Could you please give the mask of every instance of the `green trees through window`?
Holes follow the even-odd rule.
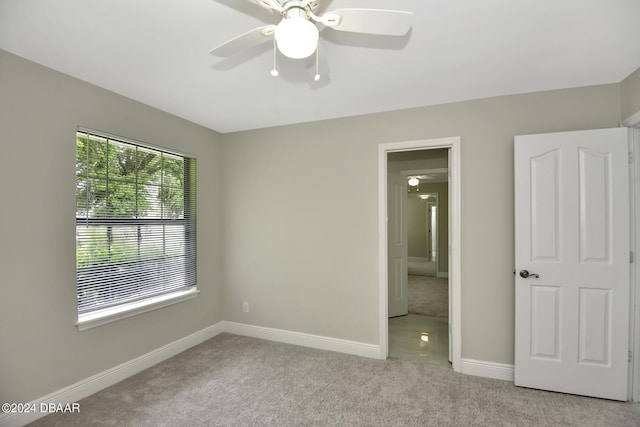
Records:
[[[79,313],[150,296],[195,284],[195,159],[99,135],[79,131],[76,135],[76,253]]]

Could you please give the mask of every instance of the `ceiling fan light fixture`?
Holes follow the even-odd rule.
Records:
[[[309,57],[316,51],[319,37],[319,32],[317,26],[304,16],[297,14],[288,14],[288,16],[279,23],[275,30],[275,39],[277,43],[278,50],[284,55],[293,59],[300,59]]]

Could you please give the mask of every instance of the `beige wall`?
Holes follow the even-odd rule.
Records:
[[[462,357],[501,363],[513,363],[514,330],[513,275],[514,266],[513,139],[515,135],[617,126],[621,115],[619,84],[509,96],[223,135],[225,286],[227,320],[377,344],[379,339],[378,286],[378,190],[377,185],[378,143],[461,136],[462,188]],[[251,302],[251,313],[242,313],[242,300]],[[255,187],[255,182],[261,182],[260,192],[242,190]]]
[[[154,350],[222,320],[223,300],[220,257],[220,136],[216,133],[159,111],[0,51],[0,138],[2,151],[0,173],[2,186],[0,234],[0,402],[28,402]],[[198,298],[82,332],[76,329],[75,248],[75,131],[77,126],[85,126],[196,155],[198,159],[198,286],[201,292]]]
[[[430,150],[424,150],[400,152],[394,152],[388,153],[388,172],[404,172],[417,170],[434,169],[448,169],[448,149],[432,149]]]
[[[640,111],[640,68],[623,80],[620,86],[621,98],[621,110],[622,108],[621,121],[632,115]]]

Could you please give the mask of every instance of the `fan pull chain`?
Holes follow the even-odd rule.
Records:
[[[314,77],[314,81],[316,81],[316,82],[320,80],[319,67],[319,44],[316,49],[316,73]]]
[[[273,68],[270,73],[274,77],[276,77],[280,74],[279,73],[277,69],[276,57],[277,55],[277,47],[275,37],[274,38],[274,43],[273,62]]]

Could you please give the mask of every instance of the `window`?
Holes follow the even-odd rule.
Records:
[[[196,222],[195,159],[190,157],[79,129],[76,135],[76,255],[78,327],[93,323],[102,324],[114,317],[124,317],[171,303],[173,299],[196,296]]]

